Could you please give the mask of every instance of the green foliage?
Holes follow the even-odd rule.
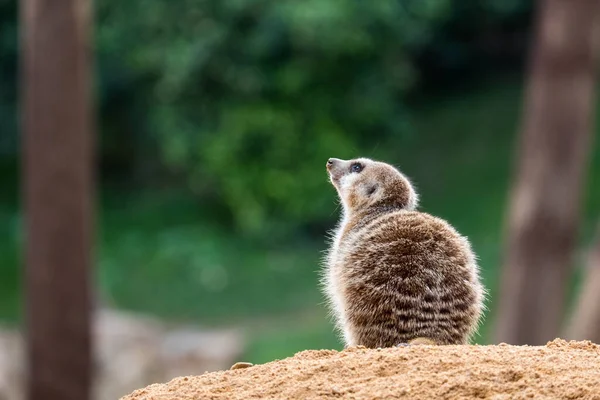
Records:
[[[140,79],[148,79],[145,89],[149,131],[159,142],[161,155],[169,166],[187,177],[190,187],[201,196],[213,196],[226,205],[236,224],[245,232],[258,233],[265,226],[272,227],[284,218],[288,228],[322,220],[331,213],[323,165],[330,156],[349,157],[363,154],[366,148],[409,133],[403,100],[404,93],[412,87],[418,77],[410,54],[411,50],[428,44],[434,25],[447,13],[448,1],[410,1],[382,0],[375,2],[328,0],[287,1],[275,0],[190,0],[174,2],[148,0],[142,8],[128,2],[100,1],[98,42],[102,60],[120,52],[124,66]]]

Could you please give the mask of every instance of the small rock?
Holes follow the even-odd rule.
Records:
[[[248,362],[238,362],[236,363],[229,369],[233,370],[247,368],[253,366],[253,364]]]

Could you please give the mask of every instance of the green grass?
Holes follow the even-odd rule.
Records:
[[[117,305],[140,310],[149,310],[157,314],[179,319],[193,319],[207,323],[227,322],[233,319],[300,311],[320,301],[317,285],[317,271],[319,267],[319,248],[302,242],[290,244],[287,248],[268,249],[231,235],[218,225],[206,221],[200,206],[194,199],[174,193],[143,200],[123,201],[117,209],[112,208],[104,212],[100,264],[101,281],[109,296]]]
[[[191,196],[180,192],[141,193],[129,194],[110,192],[100,200],[98,244],[98,276],[104,300],[115,306],[152,313],[174,320],[194,321],[204,325],[236,324],[246,328],[251,341],[245,359],[252,362],[263,362],[286,357],[306,348],[340,348],[325,310],[317,282],[321,251],[325,249],[325,238],[292,240],[284,246],[263,244],[236,236],[214,221],[209,212]],[[518,126],[521,103],[519,84],[508,82],[480,88],[475,92],[437,99],[415,109],[412,121],[416,134],[409,142],[387,143],[367,156],[380,157],[393,151],[394,157],[387,160],[397,165],[414,180],[421,195],[423,210],[444,217],[471,239],[480,261],[484,281],[491,291],[490,311],[480,332],[478,343],[487,343],[493,317],[503,239],[502,232],[513,157],[513,143]],[[14,321],[19,315],[19,217],[14,196],[4,196],[0,205],[0,236],[8,239],[0,241],[0,317]],[[580,243],[587,243],[600,214],[600,179],[600,138],[595,143],[585,199],[585,207]],[[332,213],[334,208],[334,194],[331,190]],[[575,278],[572,287],[576,289],[579,281]]]

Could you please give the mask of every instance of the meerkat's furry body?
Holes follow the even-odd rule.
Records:
[[[331,182],[337,190],[343,206],[343,215],[327,255],[323,278],[323,285],[338,327],[347,346],[360,345],[371,348],[396,346],[404,343],[467,344],[476,330],[483,311],[485,291],[480,281],[476,258],[468,241],[444,220],[416,210],[418,196],[408,179],[391,165],[363,158],[352,160],[330,159],[327,164]]]

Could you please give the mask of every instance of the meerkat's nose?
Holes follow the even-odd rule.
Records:
[[[334,158],[329,158],[326,165],[328,169],[334,166],[334,164],[340,159]]]

